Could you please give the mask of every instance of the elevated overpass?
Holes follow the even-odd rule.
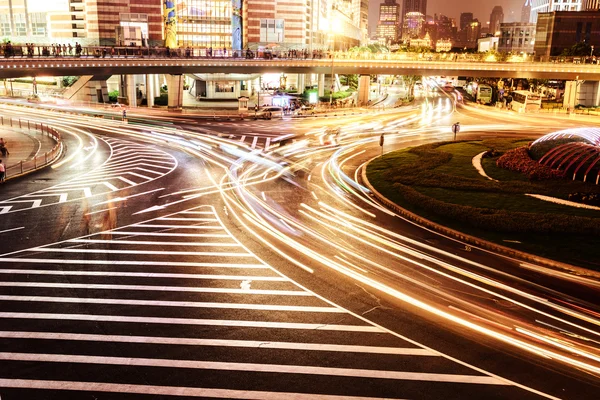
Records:
[[[310,73],[329,74],[333,71],[337,74],[352,74],[375,75],[382,74],[397,75],[454,76],[543,79],[580,80],[600,81],[600,65],[592,64],[537,62],[487,62],[466,60],[442,61],[383,59],[366,60],[362,59],[275,59],[211,58],[202,57],[188,58],[163,58],[134,56],[107,58],[64,56],[60,57],[10,58],[0,59],[0,79],[33,76],[76,76],[85,75],[108,76],[112,75],[165,74],[177,75],[191,73],[296,73],[303,74]]]

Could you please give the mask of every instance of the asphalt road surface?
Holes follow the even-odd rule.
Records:
[[[431,232],[397,216],[374,201],[359,179],[366,162],[380,154],[379,136],[386,134],[384,151],[452,138],[449,126],[459,119],[463,128],[459,138],[501,136],[536,137],[563,127],[593,125],[593,120],[521,115],[465,106],[455,110],[452,98],[439,96],[410,107],[375,111],[365,114],[265,121],[206,120],[189,115],[145,115],[143,110],[129,112],[130,123],[81,115],[4,106],[3,113],[48,123],[62,132],[68,149],[59,164],[2,186],[0,194],[0,398],[5,399],[136,399],[172,396],[178,398],[299,399],[379,398],[410,399],[513,399],[546,398],[596,399],[600,391],[598,279],[499,256]]]

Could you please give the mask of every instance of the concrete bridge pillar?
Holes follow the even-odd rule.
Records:
[[[297,83],[297,92],[299,93],[303,93],[305,89],[306,84],[305,83],[305,74],[298,74]]]
[[[147,75],[145,76],[146,86],[146,94],[147,104],[148,108],[152,108],[154,105],[154,98],[157,97],[155,81],[155,79],[153,75]]]
[[[320,97],[324,96],[325,82],[325,74],[319,74],[318,77],[318,96]]]
[[[184,80],[184,75],[174,75],[169,74],[165,75],[167,83],[168,99],[168,109],[181,109],[183,104]]]
[[[127,98],[128,106],[132,108],[137,107],[137,97],[135,81],[135,75],[126,75],[125,84],[125,97]]]
[[[370,75],[360,75],[358,83],[358,106],[366,106],[370,99]]]
[[[571,109],[580,104],[589,107],[596,107],[600,105],[600,82],[596,81],[567,81],[565,84],[565,90],[563,102],[563,106]]]

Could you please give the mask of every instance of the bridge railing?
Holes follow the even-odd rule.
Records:
[[[3,126],[21,130],[30,134],[46,135],[54,140],[56,143],[51,150],[27,160],[23,160],[11,165],[7,165],[5,175],[6,179],[12,178],[40,168],[52,163],[62,154],[62,143],[60,133],[47,125],[17,118],[4,117],[0,116],[0,125]]]
[[[82,58],[136,58],[199,59],[222,59],[309,60],[322,59],[349,60],[361,60],[372,61],[376,60],[395,61],[418,61],[425,62],[429,61],[456,62],[500,62],[485,59],[485,53],[413,53],[407,52],[385,53],[377,53],[342,51],[331,52],[319,50],[312,51],[300,50],[278,50],[266,49],[258,51],[254,50],[241,50],[202,48],[185,48],[173,49],[158,47],[124,47],[106,46],[76,47],[63,45],[43,46],[4,45],[0,49],[0,61],[11,59],[59,59]],[[600,58],[592,57],[571,57],[559,56],[557,57],[531,57],[525,58],[515,57],[503,62],[510,63],[545,63],[600,64]]]

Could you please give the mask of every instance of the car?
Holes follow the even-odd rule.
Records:
[[[309,106],[303,105],[303,106],[296,110],[297,115],[313,115],[315,114],[315,110],[314,106]]]
[[[272,106],[267,106],[269,107],[264,107],[259,110],[255,113],[255,118],[271,119],[272,118],[283,118],[283,109],[282,107]]]

